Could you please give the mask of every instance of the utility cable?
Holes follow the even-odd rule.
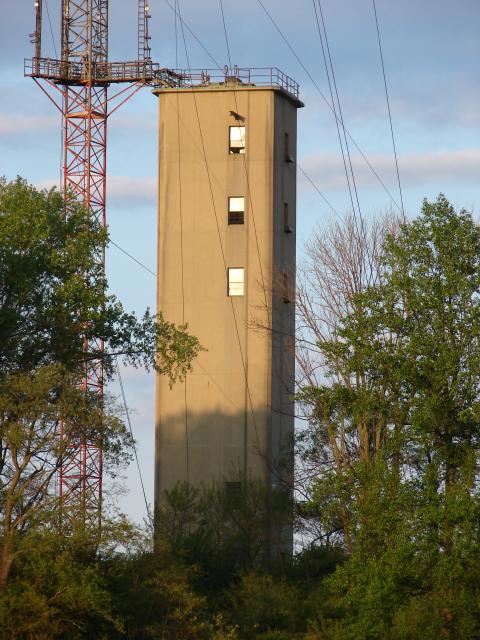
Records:
[[[56,59],[58,59],[58,55],[54,37],[52,25],[48,4],[48,0],[45,0],[45,4],[49,26],[51,36],[55,54]]]
[[[149,273],[155,277],[158,275],[143,263],[139,260],[126,251],[121,247],[117,244],[110,240],[110,243],[117,247],[121,251],[139,265],[143,268]],[[196,365],[197,364],[204,372],[209,378],[215,386],[217,386],[230,403],[235,406],[235,404],[233,401],[218,384],[209,372],[197,361]],[[116,352],[111,354],[104,353],[104,357],[116,357],[123,354]],[[139,352],[133,352],[136,353],[141,353]]]
[[[177,123],[178,175],[179,190],[180,236],[181,276],[182,310],[182,323],[185,324],[185,275],[184,246],[183,230],[184,228],[183,211],[182,190],[182,174],[181,151],[180,111],[179,102],[179,87],[177,86],[176,91]],[[183,382],[184,394],[184,408],[185,430],[186,458],[186,468],[187,484],[190,480],[189,429],[187,390],[187,376]],[[179,16],[179,0],[175,0],[175,51],[176,65],[178,68],[178,40],[177,13]]]
[[[62,191],[63,164],[63,141],[64,131],[62,126],[60,133],[60,151],[59,174],[59,190]],[[49,26],[50,33],[55,54],[55,56],[58,60],[58,55],[54,36],[53,31],[51,19],[47,0],[45,0],[45,4]]]
[[[333,64],[328,38],[321,2],[320,0],[317,0],[325,38],[325,43],[333,82],[340,120],[341,127],[344,134],[344,139],[352,181],[358,212],[362,226],[363,226],[362,216],[356,184],[348,141],[341,105]],[[355,210],[354,212],[353,211],[355,217]]]
[[[305,178],[311,185],[318,194],[330,208],[335,215],[340,219],[341,217],[339,213],[326,197],[320,190],[315,183],[298,162],[296,162],[296,165]]]
[[[401,203],[402,215],[405,222],[405,213],[399,168],[392,119],[389,96],[386,78],[383,53],[377,12],[376,5],[376,1],[372,0],[378,41],[384,85],[389,119],[392,142],[394,154],[396,169],[398,185]]]
[[[178,53],[178,7],[177,9],[178,0],[175,0],[174,15],[174,22],[175,44],[175,68],[177,69],[179,68]]]
[[[316,0],[313,0],[313,5],[317,27],[318,34],[321,46],[326,74],[329,88],[331,103],[334,109],[335,121],[340,148],[342,156],[345,174],[353,213],[355,212],[355,208],[348,170],[345,155],[343,144],[342,135],[340,130],[339,121],[336,115],[336,108],[330,75],[330,71],[328,66],[324,43],[317,9]]]
[[[322,98],[333,113],[334,109],[312,76],[275,21],[264,5],[261,0],[257,0],[270,21],[285,43],[311,81]],[[398,210],[401,212],[401,208],[373,166],[352,136],[348,129],[345,126],[345,132],[376,179],[392,201]],[[181,22],[186,28],[195,40],[207,55],[214,63],[218,69],[223,68],[200,39],[191,28],[186,21],[181,18]],[[338,214],[321,192],[319,188],[303,169],[302,172],[318,193],[326,202],[331,208],[334,213]],[[163,0],[175,14],[176,10],[168,0]]]
[[[119,382],[124,406],[124,409],[130,434],[132,439],[132,444],[135,458],[140,480],[143,495],[148,519],[151,526],[153,523],[153,519],[150,510],[146,494],[146,492],[140,465],[135,441],[132,428],[129,411],[128,409],[120,367],[118,362],[118,358],[116,358],[116,362]]]
[[[224,35],[226,44],[227,53],[230,69],[232,65],[231,62],[231,56],[228,37],[227,32],[225,17],[223,5],[223,1],[219,0],[219,3],[220,7],[223,26]]]
[[[267,293],[264,276],[257,230],[252,196],[249,175],[246,158],[246,154],[242,154],[247,188],[249,207],[249,213],[252,220],[255,238],[258,259],[264,296],[265,310],[268,314],[268,306]],[[224,34],[230,70],[232,67],[232,63],[230,47],[223,4],[223,0],[219,0],[219,4],[223,26]],[[272,462],[266,458],[266,463],[271,473],[285,483],[285,478],[281,477]],[[233,84],[233,90],[236,112],[239,113],[237,90]],[[248,474],[247,463],[247,449],[245,444],[245,474]],[[276,410],[271,404],[271,411],[274,413],[285,415],[285,412]],[[276,369],[275,373],[283,383],[283,374]],[[247,379],[248,373],[248,364],[247,362],[246,381],[248,391],[248,383]],[[273,335],[274,333],[272,325],[269,329]],[[258,431],[257,433],[257,441],[258,439]],[[282,249],[282,256],[284,255]]]
[[[200,118],[197,99],[195,92],[192,93],[194,101],[197,122],[205,165],[212,204],[222,259],[226,274],[227,272],[227,263],[223,245],[214,195],[210,169],[207,158],[204,138]],[[230,301],[240,355],[245,378],[245,382],[252,416],[252,420],[254,427],[258,446],[260,446],[260,442],[250,389],[248,382],[247,370],[244,356],[241,344],[238,322],[232,298],[230,296]],[[188,68],[190,68],[190,63],[188,51],[186,43],[185,32],[183,28],[183,21],[181,21],[183,41],[184,45]],[[178,8],[180,14],[180,1],[178,0]]]
[[[268,303],[266,293],[266,288],[259,243],[254,209],[251,191],[249,173],[247,165],[246,155],[242,154],[246,182],[249,207],[249,212],[252,222],[253,227],[260,272],[261,279],[264,297],[265,309],[268,310]],[[223,0],[219,0],[219,4],[221,12],[224,34],[230,70],[232,67],[232,62],[228,36],[223,5]],[[237,113],[239,112],[237,92],[234,85],[233,87],[233,91],[235,103],[235,109]]]
[[[272,24],[281,37],[318,92],[328,107],[332,112],[337,119],[337,117],[332,106],[323,92],[309,71],[278,25],[261,0],[257,0],[257,1]],[[401,209],[392,194],[353,137],[347,127],[344,127],[340,121],[340,126],[344,129],[346,134],[357,150],[379,183],[395,205],[397,209],[401,212]]]
[[[246,182],[247,186],[248,205],[247,234],[247,248],[249,240],[249,221],[251,218],[253,227],[262,285],[263,296],[264,298],[265,312],[268,313],[268,304],[260,250],[256,225],[253,203],[250,186],[249,175],[245,153],[242,156]],[[232,70],[232,62],[223,4],[223,0],[219,0],[222,21],[226,47],[229,66]],[[245,415],[244,424],[244,468],[243,470],[246,481],[248,474],[248,424]],[[247,392],[249,395],[248,382],[248,358],[244,364],[245,380],[245,405],[247,405]],[[239,114],[239,109],[236,89],[233,84],[233,91],[235,106],[235,112]],[[248,334],[246,331],[245,338],[245,348],[248,349]],[[246,312],[248,311],[248,292],[245,300]],[[257,443],[258,441],[258,431],[257,433]]]
[[[353,212],[354,222],[358,240],[360,244],[362,239],[365,235],[365,226],[360,205],[358,193],[348,141],[341,105],[335,74],[331,52],[329,44],[325,20],[321,3],[321,0],[317,0],[325,39],[325,43],[335,92],[336,100],[338,107],[341,125],[344,135],[344,139],[352,183],[356,201],[361,233],[359,230],[357,217],[353,208]],[[369,247],[367,242],[366,249],[366,256],[368,263],[367,283],[370,284],[371,276],[373,272],[373,261]],[[359,267],[362,267],[362,263],[360,263]]]
[[[219,70],[223,67],[220,64],[205,46],[190,27],[183,19],[181,16],[179,7],[178,0],[175,0],[175,8],[169,0],[164,0],[169,7],[179,18],[182,29],[182,31],[184,26],[207,55],[214,63]]]
[[[201,47],[206,53],[209,58],[214,62],[218,69],[222,68],[220,64],[214,57],[208,49],[201,41],[192,29],[191,29],[186,21],[182,20],[182,22],[190,33]],[[332,210],[334,214],[338,216],[339,214],[331,204],[326,198],[320,190],[318,186],[308,174],[305,170],[301,168],[297,161],[297,165],[300,169],[305,177],[309,181],[316,191],[324,201]],[[174,14],[178,13],[168,0],[164,0],[169,7],[174,13]]]
[[[297,161],[295,163],[297,167],[323,200],[338,217],[340,215],[332,204],[327,199],[323,194],[304,169],[300,165]],[[223,30],[225,37],[225,41],[227,49],[228,61],[231,68],[232,62],[225,18],[225,14],[223,8],[223,1],[219,0],[220,4],[220,9],[222,14]],[[247,169],[245,164],[246,175],[249,194],[249,200],[251,201],[249,181]],[[337,126],[338,135],[340,136],[340,131],[337,120],[335,119]],[[236,99],[236,92],[234,88],[235,104],[237,104]],[[243,160],[246,162],[244,154]],[[262,275],[262,282],[263,280],[263,273]],[[333,101],[333,95],[332,97],[332,103]],[[260,270],[261,268],[261,262],[260,264]],[[343,156],[343,149],[342,154]],[[255,234],[256,236],[256,229]]]
[[[141,267],[146,271],[152,275],[152,276],[157,277],[157,276],[158,275],[142,262],[129,253],[119,245],[112,240],[110,238],[109,243],[110,244],[114,246],[127,256]]]

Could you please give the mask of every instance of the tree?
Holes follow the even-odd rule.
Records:
[[[434,203],[424,202],[421,215],[386,237],[379,280],[355,295],[357,309],[342,316],[336,338],[320,345],[327,377],[325,383],[304,390],[304,399],[310,403],[312,420],[320,437],[341,425],[350,435],[365,425],[369,433],[381,432],[369,453],[350,457],[341,474],[334,474],[327,465],[318,467],[317,493],[314,498],[317,513],[336,514],[341,523],[343,506],[348,514],[351,559],[339,567],[329,583],[337,599],[335,615],[339,620],[331,628],[331,638],[414,638],[418,637],[477,638],[480,624],[478,577],[480,502],[478,479],[480,442],[480,229],[467,211],[456,212],[443,195]],[[421,631],[414,621],[404,624],[411,615],[430,624]],[[361,377],[362,387],[351,383]]]
[[[52,491],[52,483],[59,466],[66,455],[65,443],[85,439],[94,442],[102,438],[106,471],[127,456],[128,435],[121,421],[104,398],[101,406],[98,396],[80,390],[80,383],[89,359],[97,360],[103,355],[98,351],[99,337],[105,340],[104,372],[107,379],[113,374],[116,356],[135,366],[144,365],[168,376],[172,382],[184,376],[200,347],[197,340],[188,334],[185,326],[177,326],[147,312],[141,321],[126,311],[114,296],[109,295],[98,257],[108,240],[107,234],[80,205],[70,204],[67,217],[61,195],[55,190],[39,191],[19,178],[12,182],[0,181],[0,589],[5,585],[18,549],[19,538],[31,527],[50,525],[58,506]],[[84,353],[84,340],[87,335],[90,352]],[[58,437],[60,421],[63,425],[63,439]]]
[[[297,488],[306,497],[306,506],[302,509],[303,523],[309,530],[308,537],[331,542],[340,539],[351,551],[351,540],[349,516],[347,505],[349,489],[348,484],[342,486],[351,463],[359,459],[369,459],[381,445],[382,425],[366,418],[363,407],[369,395],[369,383],[365,375],[360,357],[354,371],[336,352],[344,343],[341,333],[342,324],[347,316],[360,317],[364,315],[364,301],[361,294],[369,287],[379,284],[382,277],[381,263],[383,258],[385,237],[398,227],[399,221],[391,212],[378,219],[359,220],[352,214],[315,232],[305,247],[306,258],[300,271],[297,298],[298,331],[297,342],[297,385],[300,391],[296,399],[311,427],[297,434],[297,454],[300,461],[296,476]],[[309,500],[313,477],[317,502],[322,494],[322,522],[315,518],[315,508]],[[350,420],[352,411],[364,419]]]
[[[236,640],[237,636],[235,629],[224,623],[222,616],[216,613],[207,598],[194,588],[196,566],[183,564],[169,546],[162,543],[155,553],[143,552],[128,556],[118,555],[105,562],[104,573],[108,580],[109,589],[114,607],[115,615],[123,621],[123,633],[110,637],[127,638],[131,640],[140,640],[162,638],[166,640]]]
[[[161,507],[157,510],[155,527],[158,541],[167,542],[174,552],[188,565],[198,566],[197,583],[198,590],[208,593],[229,585],[239,571],[267,565],[272,548],[280,548],[285,527],[289,526],[291,515],[290,497],[284,490],[268,491],[259,480],[250,479],[233,491],[226,489],[223,484],[195,487],[185,483],[179,483],[170,490],[164,492],[161,498]]]
[[[101,337],[105,340],[105,369],[107,377],[113,372],[115,355],[136,366],[143,365],[169,376],[172,382],[185,374],[199,348],[198,341],[187,333],[185,327],[179,327],[166,321],[161,314],[154,316],[147,311],[140,322],[133,313],[127,313],[115,296],[110,295],[98,257],[108,242],[108,235],[83,207],[70,202],[66,217],[62,195],[55,190],[39,191],[19,178],[12,183],[0,178],[0,379],[9,374],[34,371],[42,365],[54,363],[66,366],[69,371],[79,372],[84,365],[84,337],[88,337],[91,348],[95,349],[95,339]],[[93,360],[101,355],[91,350],[87,356]]]
[[[101,639],[111,638],[122,630],[122,618],[115,612],[100,558],[88,539],[81,535],[65,536],[56,531],[45,529],[31,530],[22,538],[22,553],[17,557],[10,580],[0,592],[0,625],[3,637],[13,640],[67,638],[77,640],[95,637]]]
[[[126,522],[112,524],[108,523],[100,548],[94,548],[85,532],[66,537],[54,530],[30,531],[23,541],[23,552],[15,564],[12,578],[0,594],[0,625],[3,637],[13,640],[35,639],[50,640],[66,638],[77,640],[95,638],[108,640],[162,638],[166,640],[228,640],[234,640],[237,635],[222,622],[221,617],[211,612],[206,599],[195,592],[190,583],[194,568],[181,565],[167,548],[162,548],[161,553],[152,554],[138,530]],[[126,550],[124,545],[127,534],[129,538]]]

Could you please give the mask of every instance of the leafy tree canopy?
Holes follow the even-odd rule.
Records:
[[[32,371],[40,366],[51,363],[62,364],[72,371],[81,368],[84,361],[84,339],[86,334],[89,342],[89,358],[98,357],[98,338],[105,339],[105,369],[107,376],[112,374],[115,354],[119,354],[125,362],[153,368],[175,380],[185,374],[199,349],[198,341],[187,333],[186,328],[167,322],[161,315],[155,316],[147,311],[141,321],[132,313],[127,313],[115,296],[109,295],[101,264],[101,256],[108,241],[108,234],[80,205],[70,202],[66,217],[63,197],[56,189],[39,191],[19,177],[13,183],[0,179],[0,378],[9,373]]]
[[[140,319],[125,310],[115,296],[108,294],[101,259],[109,236],[83,207],[69,200],[67,216],[63,199],[56,189],[39,191],[19,177],[13,183],[0,178],[0,589],[5,586],[14,563],[22,552],[22,540],[28,532],[48,527],[58,520],[58,503],[52,486],[60,464],[70,455],[68,444],[84,442],[102,442],[104,471],[108,472],[129,458],[131,439],[108,396],[81,388],[86,368],[102,360],[106,381],[113,373],[117,356],[126,363],[151,368],[169,377],[172,384],[186,374],[200,348],[197,339],[188,334],[186,326],[178,326],[148,312]],[[104,339],[105,355],[100,349]]]

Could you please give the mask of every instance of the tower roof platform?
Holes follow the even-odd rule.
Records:
[[[300,91],[299,84],[279,69],[274,67],[266,68],[241,68],[237,66],[230,67],[226,66],[222,69],[177,69],[169,71],[168,82],[160,75],[157,83],[154,82],[154,94],[169,91],[219,91],[223,90],[227,91],[248,89],[249,90],[263,90],[267,89],[280,91],[299,108],[305,105],[300,99]],[[175,77],[176,81],[172,82]]]

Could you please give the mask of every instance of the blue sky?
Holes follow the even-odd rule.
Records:
[[[410,217],[419,211],[423,197],[433,198],[442,190],[456,206],[480,211],[480,3],[476,0],[376,0],[378,10],[405,206]],[[45,185],[58,181],[60,165],[60,116],[31,80],[23,77],[23,58],[33,55],[28,36],[34,25],[33,0],[1,1],[0,44],[1,53],[0,148],[0,174],[12,178],[19,173],[34,184]],[[398,202],[398,195],[374,19],[372,0],[322,0],[345,124]],[[347,211],[349,203],[334,118],[309,78],[267,18],[257,0],[223,0],[233,64],[243,67],[278,67],[300,83],[305,108],[299,111],[299,162],[339,213]],[[107,215],[112,239],[155,271],[156,263],[157,101],[146,88],[110,119],[108,156],[109,194]],[[311,0],[262,0],[324,95],[329,94]],[[153,500],[153,376],[138,371],[124,370],[126,398],[134,412],[132,418],[149,499]],[[155,279],[112,246],[107,256],[107,272],[111,288],[128,309],[155,308]],[[180,0],[184,19],[221,67],[228,61],[218,0]],[[136,0],[111,0],[110,60],[133,59],[136,51]],[[174,15],[166,0],[150,0],[153,58],[165,67],[176,67]],[[316,225],[326,224],[333,213],[310,185],[299,175],[298,204],[298,249]],[[367,216],[392,207],[391,200],[354,150],[353,159],[362,210]],[[120,506],[138,520],[145,514],[136,470],[132,467],[127,473],[128,494],[120,500]],[[187,46],[192,67],[211,68],[216,65],[187,32]],[[47,0],[58,48],[60,0]],[[55,56],[47,21],[44,26],[45,55]],[[178,43],[178,65],[186,67],[184,48]]]

